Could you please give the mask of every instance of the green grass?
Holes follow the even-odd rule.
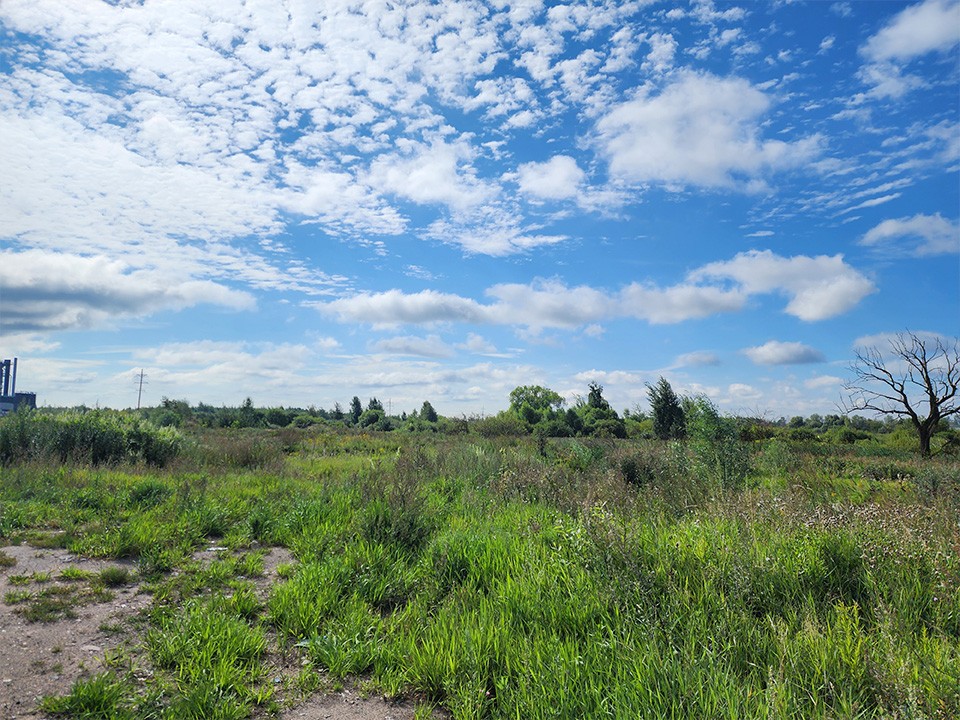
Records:
[[[358,680],[389,695],[418,698],[420,716],[441,705],[458,718],[726,718],[949,718],[960,715],[960,502],[958,462],[859,454],[856,448],[814,453],[771,439],[735,459],[736,481],[728,481],[725,457],[693,446],[652,442],[502,440],[301,433],[301,442],[272,448],[269,433],[203,432],[194,463],[165,469],[13,464],[0,491],[0,538],[11,541],[37,533],[57,533],[72,550],[87,556],[132,559],[136,576],[118,566],[87,580],[104,588],[141,580],[154,598],[137,660],[150,674],[119,666],[46,703],[68,717],[249,717],[269,714],[304,691]],[[25,609],[59,585],[28,576],[5,600]],[[270,544],[288,547],[296,560],[277,569],[273,587],[263,587],[265,550]],[[214,468],[216,437],[234,458]],[[222,549],[213,557],[195,554],[213,544]],[[274,663],[279,656],[298,670],[285,672]]]

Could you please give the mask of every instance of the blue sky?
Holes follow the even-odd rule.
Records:
[[[596,380],[616,409],[646,407],[646,384],[664,375],[680,393],[707,393],[723,410],[769,417],[835,412],[854,350],[906,329],[947,338],[960,336],[960,4],[955,0],[908,2],[491,2],[123,1],[3,0],[0,20],[0,354],[20,357],[18,389],[36,391],[40,404],[128,407],[136,404],[136,373],[146,372],[145,405],[165,397],[212,403],[330,407],[376,396],[395,412],[416,409],[428,398],[442,415],[496,413],[517,384],[544,384],[572,400]]]

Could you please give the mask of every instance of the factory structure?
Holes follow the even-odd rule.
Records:
[[[36,408],[36,394],[31,392],[16,392],[17,358],[7,359],[0,362],[0,407],[0,416],[14,411],[21,407]]]

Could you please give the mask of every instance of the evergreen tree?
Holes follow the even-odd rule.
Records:
[[[363,411],[362,405],[358,396],[354,396],[351,401],[349,418],[352,425],[356,425],[358,423]]]
[[[420,419],[433,423],[437,422],[439,418],[437,413],[429,401],[424,401],[424,402],[420,411]]]
[[[678,397],[667,380],[661,376],[655,386],[647,385],[650,405],[653,418],[653,429],[655,436],[662,440],[673,439],[682,439],[686,434],[686,421],[685,414]]]

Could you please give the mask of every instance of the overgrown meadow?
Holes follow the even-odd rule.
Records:
[[[441,707],[460,718],[955,718],[960,709],[960,461],[947,455],[923,460],[906,451],[802,442],[779,436],[747,442],[716,438],[675,442],[639,439],[487,437],[474,433],[381,433],[351,429],[163,429],[108,413],[90,421],[86,440],[56,438],[77,435],[36,413],[0,419],[0,546],[24,541],[92,557],[132,559],[136,570],[114,582],[139,582],[153,603],[128,643],[107,657],[107,671],[78,682],[67,695],[43,700],[44,711],[76,718],[266,718],[309,695],[349,684],[367,692],[410,699],[424,719]],[[43,605],[41,584],[25,579],[21,590],[3,599],[25,612]],[[293,553],[270,588],[262,584],[264,557],[275,546]],[[96,602],[111,580],[95,577],[71,602]],[[219,549],[211,562],[197,557],[212,544]]]

